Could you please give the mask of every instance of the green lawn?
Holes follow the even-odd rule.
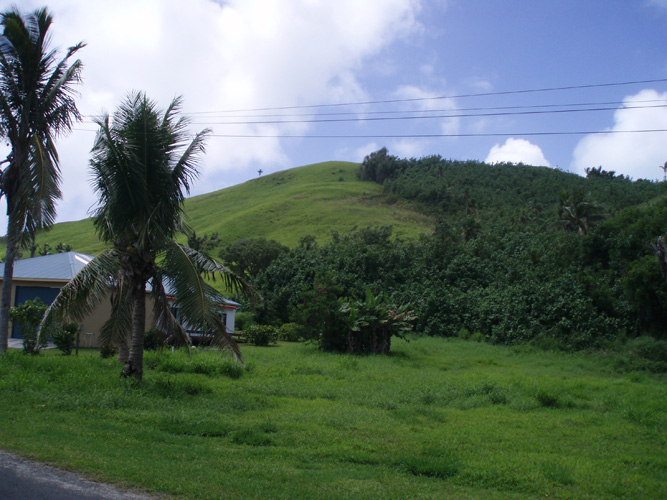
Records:
[[[76,358],[49,352],[34,358],[15,351],[0,360],[0,448],[109,481],[185,499],[252,498],[296,498],[601,499],[667,499],[667,388],[664,377],[640,372],[617,373],[612,360],[581,354],[549,353],[437,338],[417,338],[409,343],[395,341],[392,356],[357,357],[319,353],[312,344],[283,344],[273,348],[242,347],[248,370],[242,370],[218,353],[196,351],[190,359],[182,352],[149,353],[144,383],[119,380],[119,365],[87,352]]]

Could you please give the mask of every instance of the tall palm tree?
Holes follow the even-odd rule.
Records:
[[[0,24],[4,29],[0,42],[0,137],[8,141],[11,151],[0,174],[0,196],[5,196],[8,218],[7,245],[0,308],[0,354],[7,350],[9,311],[14,262],[19,247],[30,242],[38,229],[51,225],[55,218],[55,202],[61,195],[59,188],[60,172],[54,140],[57,135],[70,131],[73,123],[80,118],[75,102],[74,84],[80,81],[81,62],[77,60],[70,65],[68,60],[85,45],[81,43],[69,48],[64,58],[58,60],[56,52],[48,48],[52,17],[45,8],[23,17],[16,8],[0,15]]]
[[[252,293],[245,281],[211,258],[174,241],[176,234],[190,231],[183,220],[183,201],[198,173],[198,164],[208,130],[203,130],[187,141],[186,132],[187,120],[177,117],[180,106],[180,98],[175,99],[163,114],[143,93],[133,93],[124,100],[111,121],[108,115],[97,122],[100,128],[92,152],[93,184],[100,200],[94,211],[94,224],[99,237],[113,246],[97,256],[62,290],[47,312],[43,324],[47,324],[54,315],[68,312],[70,316],[78,318],[89,312],[112,289],[112,315],[100,332],[105,340],[126,338],[125,332],[131,331],[130,353],[121,375],[141,378],[143,370],[143,344],[145,328],[147,283],[154,300],[154,312],[158,328],[169,334],[183,330],[174,317],[167,295],[174,299],[179,315],[189,327],[215,336],[220,345],[228,347],[240,358],[240,354],[231,336],[227,333],[220,314],[221,295],[203,280],[201,272],[221,275],[227,287],[243,293]]]

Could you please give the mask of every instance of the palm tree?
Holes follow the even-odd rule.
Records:
[[[5,196],[8,216],[7,245],[0,308],[0,354],[7,350],[9,312],[14,260],[20,247],[29,245],[37,230],[51,225],[55,218],[55,202],[61,195],[59,188],[60,176],[58,157],[54,142],[56,136],[71,130],[72,124],[81,118],[75,104],[73,86],[80,81],[81,62],[77,60],[69,66],[68,60],[85,45],[81,43],[69,48],[64,58],[58,61],[56,52],[48,48],[49,32],[53,17],[44,8],[24,17],[15,9],[0,15],[0,24],[4,29],[0,42],[0,136],[9,142],[11,151],[0,174],[0,196]]]
[[[221,275],[227,287],[243,293],[252,293],[243,279],[209,257],[174,241],[176,234],[190,232],[183,220],[183,202],[192,182],[197,176],[199,159],[204,150],[204,140],[209,131],[204,129],[188,141],[185,132],[187,120],[177,117],[181,101],[176,98],[163,114],[143,93],[133,93],[125,99],[113,117],[113,124],[107,116],[97,122],[100,128],[92,152],[93,184],[100,200],[92,215],[99,238],[113,246],[98,255],[62,290],[47,312],[43,324],[47,324],[56,315],[66,313],[77,319],[88,313],[112,290],[112,315],[101,330],[102,340],[124,342],[131,330],[131,347],[121,375],[142,379],[147,283],[154,301],[154,313],[157,327],[167,334],[184,333],[183,327],[176,321],[168,300],[168,293],[174,298],[179,315],[189,327],[215,336],[219,345],[228,347],[240,360],[240,352],[222,322],[219,293],[202,278],[201,272]]]
[[[562,189],[559,193],[558,218],[561,227],[566,231],[576,232],[581,235],[586,235],[593,225],[604,218],[606,215],[601,206],[594,202],[588,201],[585,193],[583,189],[576,189],[569,192]]]

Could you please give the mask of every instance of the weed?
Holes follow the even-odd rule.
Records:
[[[574,483],[573,475],[569,468],[560,463],[554,462],[546,462],[542,464],[542,471],[548,480],[565,485],[570,485]]]
[[[212,388],[202,380],[192,377],[183,376],[179,377],[164,377],[158,378],[152,383],[152,387],[155,393],[165,398],[176,398],[188,395],[195,396],[202,394],[209,394],[213,392]]]
[[[234,432],[231,437],[232,442],[239,444],[253,446],[267,446],[272,444],[270,436],[268,434],[274,431],[267,431],[261,426],[257,426],[253,427],[247,427]]]
[[[559,408],[562,404],[558,395],[548,391],[541,389],[536,392],[536,398],[540,405],[544,407],[553,408]]]
[[[409,455],[402,458],[396,463],[407,472],[416,476],[432,477],[442,479],[446,479],[457,475],[461,469],[461,462],[457,455],[451,451],[447,450],[440,450],[431,448],[423,450],[421,454],[412,456]]]

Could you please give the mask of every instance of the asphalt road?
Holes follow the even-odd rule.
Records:
[[[117,489],[109,485],[88,480],[77,474],[27,460],[0,450],[0,500],[154,500],[156,498]]]

